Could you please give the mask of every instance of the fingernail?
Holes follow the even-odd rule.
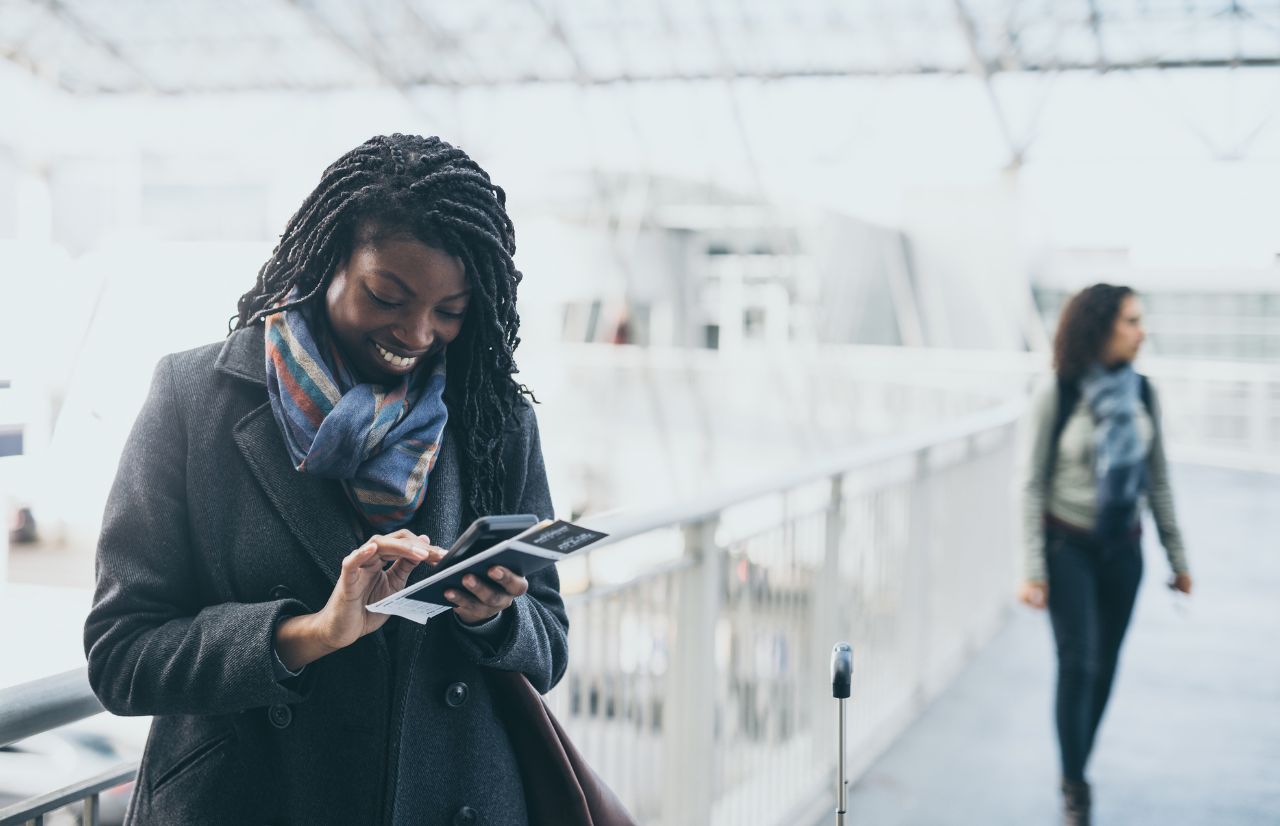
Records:
[[[476,585],[476,581],[475,577],[468,575],[464,580],[464,584],[468,587],[472,587]]]
[[[491,570],[490,575],[496,580],[502,580],[504,577],[504,573],[500,568],[495,568]]]
[[[453,591],[448,591],[445,593],[445,597],[450,600],[457,600],[457,592]]]

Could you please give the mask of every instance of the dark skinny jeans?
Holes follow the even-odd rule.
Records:
[[[1056,721],[1064,779],[1081,781],[1112,686],[1121,647],[1132,612],[1143,568],[1139,536],[1105,546],[1087,534],[1050,527],[1046,536],[1046,557],[1048,574],[1049,612],[1057,648],[1058,670],[1056,701]]]

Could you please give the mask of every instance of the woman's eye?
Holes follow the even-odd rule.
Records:
[[[462,312],[455,312],[443,310],[439,310],[440,315],[448,319],[455,320],[462,319],[466,313]]]
[[[367,293],[372,301],[377,305],[388,308],[393,308],[401,305],[397,303],[381,298],[370,290],[366,290]]]

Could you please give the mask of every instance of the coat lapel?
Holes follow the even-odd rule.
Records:
[[[437,461],[430,474],[424,502],[407,527],[415,533],[428,535],[433,545],[448,548],[461,532],[460,522],[462,495],[457,451],[452,428],[446,425]],[[430,574],[432,569],[420,565],[410,576],[409,583],[415,582]]]
[[[368,538],[339,482],[295,470],[268,401],[250,412],[233,427],[233,437],[240,452],[271,504],[331,582],[336,582],[342,559]],[[447,545],[458,535],[461,506],[461,483],[452,428],[446,427],[440,455],[429,477],[425,501],[408,526],[415,533],[428,535],[434,545]],[[219,371],[265,387],[265,356],[261,324],[232,334],[224,345],[216,364]],[[422,566],[411,579],[415,581],[430,572]]]
[[[242,455],[273,506],[331,582],[336,582],[342,559],[360,544],[349,509],[353,506],[346,502],[339,482],[296,471],[292,465],[268,401],[235,425],[233,436]]]

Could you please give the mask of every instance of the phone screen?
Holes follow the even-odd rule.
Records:
[[[441,570],[521,533],[537,523],[536,515],[516,515],[515,516],[485,517],[476,520],[454,544],[437,565],[437,569]]]

